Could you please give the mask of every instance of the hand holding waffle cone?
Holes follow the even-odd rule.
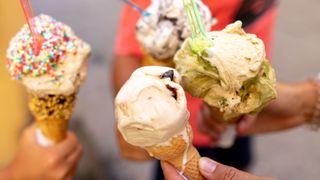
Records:
[[[204,179],[201,174],[199,169],[199,165],[198,165],[200,157],[199,153],[196,148],[192,144],[192,130],[189,122],[183,131],[187,134],[181,134],[171,138],[169,144],[171,145],[159,145],[144,147],[149,153],[152,156],[162,161],[168,162],[174,166],[180,173],[189,179],[195,180],[199,180]],[[184,136],[188,139],[186,143],[186,138]]]
[[[188,121],[189,113],[186,107],[186,100],[184,91],[178,83],[180,82],[180,76],[174,69],[165,67],[149,66],[137,69],[130,78],[120,90],[115,99],[115,111],[117,122],[117,126],[120,132],[126,141],[132,145],[141,147],[148,151],[150,155],[160,160],[169,162],[173,165],[185,176],[190,179],[203,179],[199,171],[198,162],[200,156],[198,152],[192,144],[192,131]]]
[[[86,62],[90,53],[90,46],[76,36],[70,27],[46,15],[41,15],[34,18],[37,29],[43,38],[43,42],[39,56],[35,56],[32,50],[32,37],[26,24],[11,41],[7,53],[8,62],[7,67],[10,74],[13,78],[20,81],[26,88],[29,94],[29,107],[36,120],[38,128],[37,135],[40,144],[45,145],[50,145],[62,141],[66,136],[68,126],[68,122],[72,114],[75,103],[76,96],[81,84],[85,80],[87,66]]]

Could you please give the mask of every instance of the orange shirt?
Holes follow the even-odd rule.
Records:
[[[117,55],[130,55],[135,56],[141,58],[142,54],[139,43],[136,38],[135,29],[136,24],[139,18],[140,18],[140,14],[128,6],[124,6],[122,12],[118,32],[116,39],[114,53]],[[243,0],[202,0],[210,9],[214,17],[218,19],[218,23],[210,29],[214,30],[221,30],[227,25],[233,22],[236,15],[241,5]],[[252,23],[245,28],[247,32],[256,34],[260,38],[264,41],[265,45],[266,45],[267,57],[270,57],[270,45],[272,37],[272,33],[276,15],[276,7],[274,6],[268,10],[260,16]],[[197,118],[201,103],[201,100],[194,98],[187,94],[188,109],[190,112],[190,121],[194,134],[194,141],[193,143],[197,146],[208,146],[210,142],[209,138],[204,134],[200,133],[197,127]],[[132,0],[137,4],[144,9],[150,4],[150,0]]]

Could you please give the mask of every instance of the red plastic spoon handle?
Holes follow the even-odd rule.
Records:
[[[33,41],[34,42],[32,46],[33,46],[33,51],[36,56],[38,55],[41,49],[42,43],[42,39],[37,30],[36,31],[36,26],[35,24],[33,15],[32,10],[30,5],[29,0],[20,0],[20,4],[22,7],[24,13],[25,19],[26,17],[27,23],[28,25],[32,35]]]

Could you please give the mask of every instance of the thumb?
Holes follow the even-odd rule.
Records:
[[[253,126],[257,119],[257,115],[247,115],[243,117],[238,124],[236,128],[238,135],[241,136],[249,135],[250,134],[250,130],[254,127]]]
[[[228,166],[220,164],[208,158],[200,158],[199,163],[200,171],[205,178],[205,179],[210,180],[268,180],[262,177],[258,177]]]

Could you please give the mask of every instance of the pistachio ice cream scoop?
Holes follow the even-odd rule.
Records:
[[[275,82],[276,84],[275,74],[269,62],[266,60],[265,49],[263,41],[253,34],[247,34],[242,28],[242,23],[239,21],[229,25],[221,31],[215,31],[207,33],[207,37],[211,41],[212,45],[199,52],[194,52],[191,47],[192,39],[190,38],[183,43],[182,47],[177,53],[174,58],[176,69],[182,74],[182,85],[192,96],[203,99],[214,111],[221,114],[220,119],[226,122],[233,121],[242,115],[255,113],[262,109],[267,103],[276,97]]]

